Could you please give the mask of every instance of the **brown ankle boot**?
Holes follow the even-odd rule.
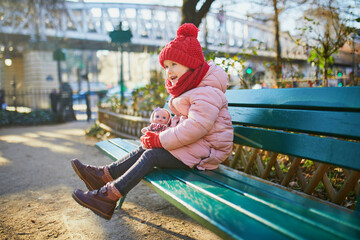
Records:
[[[85,165],[81,163],[78,159],[74,159],[70,162],[75,172],[85,183],[87,188],[91,191],[96,190],[94,189],[99,189],[107,183],[113,181],[113,179],[110,174],[107,168],[105,167],[95,167],[91,165]]]
[[[73,192],[72,196],[75,201],[81,205],[92,210],[96,214],[108,220],[110,220],[113,214],[114,210],[116,206],[117,200],[122,197],[120,193],[113,184],[108,183],[98,190],[84,192],[84,191],[78,189]]]

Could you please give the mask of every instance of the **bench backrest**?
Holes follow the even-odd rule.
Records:
[[[294,156],[353,169],[360,171],[360,87],[345,87],[343,88],[303,88],[281,89],[235,90],[228,90],[226,94],[229,104],[229,110],[231,114],[235,132],[234,142],[243,145],[286,154]]]

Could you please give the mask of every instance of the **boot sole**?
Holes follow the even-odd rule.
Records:
[[[107,220],[110,220],[112,217],[112,215],[109,215],[100,211],[97,209],[87,204],[82,201],[73,193],[72,194],[72,198],[80,205],[89,209],[95,213],[97,215]]]
[[[85,184],[88,189],[89,190],[91,191],[96,190],[96,189],[90,186],[88,182],[84,179],[78,170],[76,166],[72,160],[71,163],[71,164],[74,171],[77,175]]]

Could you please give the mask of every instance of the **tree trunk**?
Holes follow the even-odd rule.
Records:
[[[323,77],[323,81],[322,86],[324,87],[328,87],[328,78],[327,74],[328,62],[328,57],[324,57],[324,68]]]
[[[211,6],[211,4],[216,0],[206,0],[198,11],[196,10],[196,6],[199,1],[200,0],[183,0],[182,10],[182,14],[181,25],[185,23],[193,23],[197,28],[201,24],[202,18],[204,18],[208,12]]]
[[[279,0],[273,0],[274,14],[274,23],[275,37],[275,41],[276,59],[276,64],[275,68],[276,78],[276,82],[281,76],[282,71],[281,60],[281,51],[280,36],[279,31],[280,33],[279,26],[279,18],[278,20],[279,11],[277,5],[277,1]]]
[[[196,7],[197,1],[185,0],[183,2],[182,10],[182,14],[181,25],[185,23],[194,23],[196,26],[195,22],[196,14]]]

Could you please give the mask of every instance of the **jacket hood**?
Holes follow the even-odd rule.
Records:
[[[220,66],[216,65],[213,61],[209,61],[208,63],[210,67],[208,71],[199,85],[201,87],[205,86],[209,86],[214,87],[220,89],[224,94],[229,85],[229,80],[228,75]]]

